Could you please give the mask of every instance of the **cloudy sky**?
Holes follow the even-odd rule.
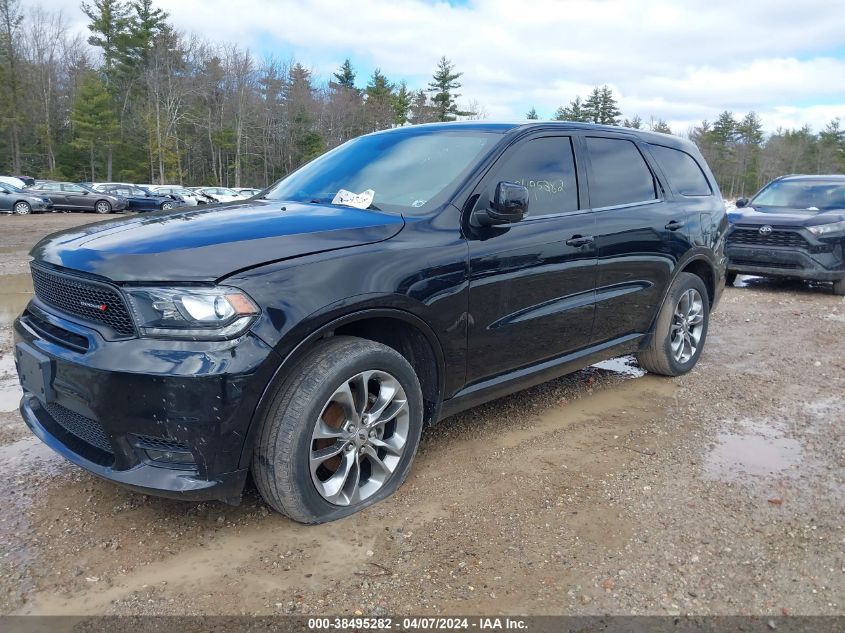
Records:
[[[550,118],[559,105],[568,103],[577,93],[584,97],[594,85],[607,83],[619,98],[624,115],[663,118],[678,132],[705,118],[712,120],[725,108],[739,115],[756,109],[768,130],[809,124],[817,130],[834,117],[845,119],[845,13],[837,0],[673,0],[463,0],[450,2],[418,0],[157,0],[179,30],[197,32],[212,40],[236,42],[258,55],[273,54],[302,61],[324,80],[348,56],[353,60],[360,86],[377,66],[392,80],[405,78],[411,87],[424,87],[441,55],[449,57],[463,73],[462,101],[479,101],[490,119],[522,118],[533,105],[542,118]],[[77,27],[84,30],[84,16],[66,0],[41,0],[46,7],[61,8]]]

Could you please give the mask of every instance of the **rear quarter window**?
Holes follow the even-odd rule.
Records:
[[[683,196],[708,196],[713,193],[699,163],[690,155],[683,151],[658,145],[649,145],[650,150],[661,169],[668,179],[673,190]]]

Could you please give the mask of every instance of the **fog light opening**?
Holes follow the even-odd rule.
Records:
[[[164,463],[183,466],[191,466],[195,465],[195,460],[192,453],[188,452],[167,450],[162,450],[147,448],[144,450],[148,458],[152,461],[159,463]]]

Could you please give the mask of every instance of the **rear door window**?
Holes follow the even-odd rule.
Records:
[[[498,182],[505,181],[523,185],[529,189],[529,218],[575,211],[579,209],[579,199],[575,163],[572,142],[569,136],[555,136],[531,139],[509,150],[494,169],[489,195],[492,201],[495,188]]]
[[[590,199],[592,208],[599,208],[649,202],[658,198],[654,177],[635,143],[626,139],[598,137],[587,137],[585,140],[591,164],[590,179]]]
[[[683,151],[658,145],[648,145],[657,163],[668,179],[673,190],[684,196],[707,196],[713,194],[710,186],[700,166],[692,156]]]

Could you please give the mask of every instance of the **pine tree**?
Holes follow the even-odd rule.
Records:
[[[122,59],[128,30],[130,22],[130,11],[128,6],[119,0],[93,0],[93,5],[86,2],[81,3],[81,9],[90,20],[88,27],[92,34],[87,40],[90,45],[101,48],[103,52],[104,73],[107,82],[112,79],[114,69]]]
[[[433,94],[432,99],[438,121],[453,121],[459,116],[469,116],[474,113],[467,111],[461,111],[458,107],[456,101],[460,94],[453,92],[462,85],[458,80],[464,73],[454,72],[454,64],[443,55],[438,63],[437,68],[429,85],[427,91]]]
[[[394,123],[397,125],[403,125],[408,122],[412,104],[412,93],[408,90],[406,82],[402,81],[393,95]]]
[[[421,124],[433,122],[437,120],[437,114],[434,107],[430,103],[425,91],[421,89],[414,93],[412,98],[410,120],[414,124]]]
[[[642,129],[642,120],[639,115],[635,115],[632,119],[625,118],[622,124],[623,127],[634,129]]]
[[[659,133],[668,134],[672,134],[672,130],[665,120],[661,119],[654,120],[652,116],[650,127],[651,131]]]
[[[169,14],[158,8],[154,8],[151,0],[136,0],[131,3],[131,14],[128,19],[127,30],[123,40],[122,63],[124,67],[124,72],[128,72],[147,61],[148,56],[157,38],[169,28],[166,21]]]
[[[587,122],[598,123],[600,122],[602,103],[602,94],[601,89],[595,87],[590,95],[584,103],[583,110]]]
[[[581,100],[580,96],[576,96],[574,100],[570,102],[569,106],[565,107],[559,107],[555,114],[555,120],[564,120],[576,122],[588,122],[592,121],[591,115],[586,110]]]
[[[114,107],[114,102],[108,89],[100,79],[92,73],[86,76],[81,84],[70,115],[74,133],[73,145],[81,149],[87,149],[90,157],[91,181],[96,180],[96,156],[104,150],[110,151],[114,138],[118,131],[118,120]]]
[[[840,126],[840,118],[835,118],[827,124],[819,134],[818,168],[815,170],[819,173],[833,173],[845,171],[845,131]]]
[[[355,89],[354,83],[356,75],[354,71],[349,58],[346,58],[342,65],[340,67],[338,71],[333,74],[333,75],[338,86],[350,89]]]
[[[737,151],[738,156],[737,169],[735,180],[739,195],[743,196],[747,193],[751,193],[758,188],[759,180],[760,156],[764,137],[761,121],[755,112],[751,111],[736,125],[736,134],[738,146]]]
[[[599,96],[599,103],[597,113],[596,122],[607,125],[618,126],[619,122],[618,120],[622,113],[618,107],[618,103],[614,97],[611,89],[606,85],[600,89]]]
[[[365,89],[365,93],[369,99],[378,99],[390,97],[392,94],[393,86],[379,68],[376,68],[373,73]]]
[[[526,114],[526,119],[529,120],[538,120],[539,118],[535,108],[532,106],[530,110]]]

